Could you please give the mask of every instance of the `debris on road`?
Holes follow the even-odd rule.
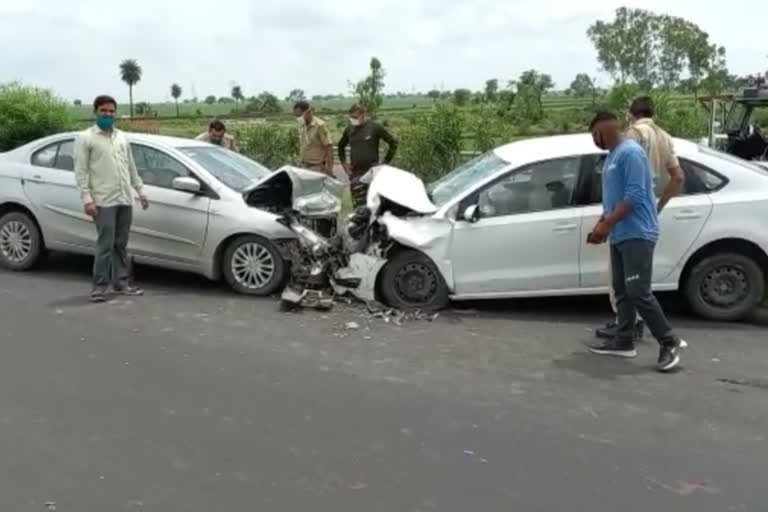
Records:
[[[346,329],[351,330],[356,330],[360,329],[360,325],[358,323],[354,322],[347,322],[345,325]]]

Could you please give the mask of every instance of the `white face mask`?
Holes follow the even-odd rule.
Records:
[[[303,115],[296,117],[299,126],[304,126],[306,125],[306,121]]]
[[[354,118],[350,117],[349,120],[350,125],[353,126],[358,126],[361,124],[361,120],[357,118]]]

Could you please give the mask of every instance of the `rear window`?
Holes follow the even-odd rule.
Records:
[[[746,160],[705,146],[700,146],[699,150],[703,153],[741,166],[747,168],[764,176],[768,177],[768,168],[762,166],[751,161]]]

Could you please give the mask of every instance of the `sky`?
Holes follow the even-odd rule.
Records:
[[[618,6],[638,7],[687,18],[709,33],[712,41],[727,47],[730,72],[745,75],[768,69],[768,47],[763,31],[768,15],[768,2],[733,0],[725,4],[695,0],[647,0],[640,2],[600,0],[347,0],[287,0],[271,2],[260,0],[131,0],[127,2],[84,0],[0,0],[0,83],[16,80],[52,89],[67,100],[81,99],[87,102],[100,93],[110,93],[120,101],[128,100],[127,86],[119,80],[118,64],[125,58],[135,58],[143,69],[143,78],[134,91],[135,101],[162,101],[168,99],[172,82],[182,85],[183,97],[228,95],[233,84],[241,85],[247,97],[268,89],[282,98],[293,88],[303,88],[308,95],[348,93],[348,82],[363,77],[371,56],[377,56],[386,68],[386,92],[463,89],[482,90],[486,79],[498,78],[502,84],[530,68],[551,74],[558,88],[566,88],[577,73],[588,72],[607,85],[610,78],[600,75],[595,51],[585,32],[596,19],[610,20]]]

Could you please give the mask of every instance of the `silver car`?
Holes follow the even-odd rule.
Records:
[[[241,155],[211,144],[193,140],[131,133],[127,135],[151,205],[148,210],[134,209],[134,221],[131,231],[129,253],[139,263],[197,273],[212,279],[224,277],[236,292],[255,295],[269,295],[280,289],[286,276],[284,244],[296,235],[279,221],[279,209],[293,206],[293,181],[299,180],[305,190],[315,191],[342,186],[318,173],[290,168],[275,172]],[[76,186],[73,155],[75,133],[65,133],[41,139],[0,155],[0,264],[14,270],[25,270],[34,266],[47,250],[91,254],[95,248],[95,228],[91,218],[86,215]],[[340,205],[333,194],[321,195],[320,208],[310,204],[308,222],[323,222],[326,230],[333,230]]]

